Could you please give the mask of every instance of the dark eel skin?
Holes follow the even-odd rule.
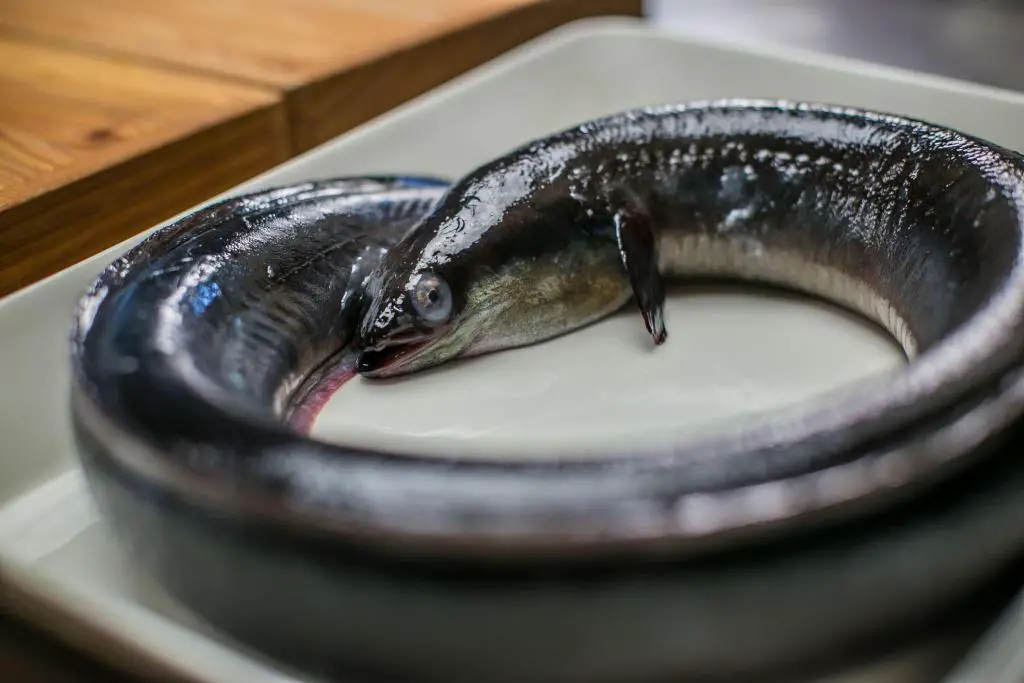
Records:
[[[815,105],[737,101],[633,111],[599,119],[522,147],[448,185],[428,178],[351,178],[268,191],[217,203],[156,233],[106,269],[80,303],[73,334],[72,417],[80,457],[101,507],[140,562],[194,611],[243,642],[314,672],[380,674],[387,680],[586,682],[734,678],[811,666],[914,631],[963,605],[1013,568],[1024,547],[1024,464],[1014,451],[1024,399],[1019,338],[1024,324],[1024,163],[1018,154],[951,130],[894,116]],[[424,265],[450,285],[456,322],[475,284],[528,263],[548,275],[556,253],[595,254],[606,267],[593,272],[621,290],[588,312],[588,322],[636,297],[654,339],[660,342],[662,278],[731,277],[800,289],[857,309],[891,330],[912,360],[902,371],[837,398],[714,440],[607,458],[521,462],[465,461],[360,450],[314,440],[286,424],[294,408],[346,352],[359,352],[367,375],[426,357],[447,360],[432,343],[460,326],[422,323],[401,306],[408,281]],[[501,348],[486,338],[467,353]],[[441,234],[447,251],[430,248]]]

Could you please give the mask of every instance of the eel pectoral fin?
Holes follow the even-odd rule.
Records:
[[[657,242],[652,218],[637,197],[629,196],[625,202],[619,203],[613,214],[614,225],[620,255],[646,326],[656,345],[662,344],[668,338],[664,320],[665,286],[659,270],[656,249]]]

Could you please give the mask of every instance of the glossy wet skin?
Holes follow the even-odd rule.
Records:
[[[519,233],[528,238],[521,242],[501,240],[489,249],[485,241],[466,236],[439,236],[435,243],[415,248],[415,242],[405,242],[390,250],[368,284],[367,293],[371,305],[362,322],[360,372],[366,376],[381,377],[416,372],[454,359],[535,343],[570,331],[607,315],[628,301],[632,291],[622,275],[620,259],[613,242],[602,234],[594,236],[578,231],[573,223],[545,225],[540,232],[532,216],[511,216],[508,221],[520,221],[527,229]]]
[[[306,665],[314,654],[334,675],[348,667],[411,681],[429,668],[437,680],[491,680],[530,660],[537,679],[576,683],[617,671],[622,679],[668,680],[681,671],[742,675],[848,648],[935,615],[1021,554],[1021,460],[985,447],[1017,436],[1024,407],[1024,255],[1024,179],[1020,157],[950,131],[884,117],[786,105],[627,113],[475,172],[396,249],[394,243],[434,207],[439,184],[361,179],[272,190],[198,211],[156,234],[107,268],[79,303],[72,338],[71,427],[81,460],[106,514],[160,580],[213,625],[260,633]],[[296,379],[319,368],[352,339],[364,304],[371,306],[363,338],[408,350],[408,369],[509,344],[579,325],[579,310],[598,312],[635,293],[656,343],[660,334],[656,277],[728,276],[790,285],[844,302],[886,324],[917,359],[902,373],[835,400],[695,442],[650,443],[640,435],[630,452],[537,460],[434,457],[321,442],[284,426],[281,403],[295,395]],[[584,634],[592,649],[586,656],[565,658],[555,644]],[[443,281],[418,278],[417,305],[403,294],[424,266]],[[362,273],[386,250],[388,262],[367,282]],[[454,629],[433,629],[425,642],[422,625],[441,620]],[[778,613],[794,628],[774,628]]]
[[[121,367],[138,368],[146,358],[153,375],[161,378],[152,386],[119,387],[110,394],[139,407],[151,401],[153,414],[185,410],[187,403],[178,393],[201,385],[200,393],[212,391],[228,406],[259,422],[282,420],[321,374],[331,372],[331,358],[349,346],[356,332],[364,281],[379,259],[442,195],[448,181],[419,177],[344,178],[273,190],[225,201],[156,234],[110,266],[83,308],[95,330],[81,351],[101,373],[122,373]],[[198,409],[188,428],[217,435],[226,431],[217,424],[217,408]],[[161,429],[171,435],[187,427],[180,421],[164,419]],[[138,372],[125,375],[126,382],[133,383]]]
[[[1021,339],[1024,335],[1024,163],[1020,155],[940,127],[870,112],[786,103],[733,102],[623,113],[541,141],[475,170],[451,189],[447,181],[361,178],[274,189],[204,208],[157,232],[106,268],[79,302],[72,334],[72,418],[79,447],[154,490],[301,533],[441,557],[598,558],[624,551],[698,553],[769,531],[779,533],[885,505],[986,455],[986,445],[1014,429],[1024,408]],[[770,282],[819,294],[862,311],[890,329],[915,360],[896,373],[815,403],[699,439],[655,443],[639,433],[635,450],[605,454],[560,451],[550,460],[433,457],[321,442],[288,426],[288,408],[323,368],[362,345],[367,372],[411,370],[556,334],[634,299],[655,344],[663,340],[659,281],[709,276]],[[421,277],[416,310],[405,288],[428,265],[433,280]],[[670,320],[673,334],[686,334],[687,320]]]
[[[437,209],[388,253],[370,279],[359,339],[364,348],[359,371],[366,377],[396,376],[460,358],[542,341],[598,320],[636,298],[656,344],[666,340],[661,310],[664,282],[709,277],[745,280],[797,289],[853,308],[884,326],[912,358],[963,321],[999,282],[973,278],[972,264],[981,257],[995,259],[994,272],[1007,272],[1012,250],[995,246],[1015,239],[1013,207],[994,201],[990,177],[960,168],[955,147],[922,151],[927,132],[887,125],[884,115],[870,121],[839,110],[808,112],[767,104],[700,108],[672,107],[619,114],[534,142],[474,171],[452,188]]]

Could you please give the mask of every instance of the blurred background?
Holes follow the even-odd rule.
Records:
[[[677,31],[732,41],[790,45],[964,79],[1024,92],[1024,3],[1019,0],[645,0],[645,13],[654,20]]]

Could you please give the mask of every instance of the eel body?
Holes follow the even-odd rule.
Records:
[[[1006,452],[1024,408],[1024,161],[1015,152],[940,126],[874,112],[789,102],[721,101],[622,112],[526,144],[458,179],[403,177],[346,178],[268,190],[219,202],[158,231],[106,268],[80,302],[73,330],[72,425],[85,470],[109,518],[166,586],[215,623],[278,656],[324,672],[346,667],[422,680],[657,681],[684,672],[729,676],[793,664],[870,641],[877,629],[924,623],[1008,567],[1024,547],[1024,467]],[[884,327],[902,346],[910,362],[891,376],[701,441],[662,444],[598,459],[562,454],[550,461],[463,460],[359,449],[317,441],[294,427],[295,408],[339,368],[374,378],[404,374],[472,355],[538,343],[636,305],[655,345],[686,334],[686,320],[665,319],[662,308],[668,284],[721,277],[797,289],[854,309]],[[579,657],[551,648],[578,642]]]
[[[862,464],[898,460],[916,472],[953,458],[950,450],[899,449],[898,443],[914,432],[930,431],[1003,380],[1019,363],[1024,276],[1021,265],[1022,163],[1019,155],[949,130],[896,117],[839,108],[759,102],[726,102],[624,112],[533,142],[469,173],[446,195],[440,206],[387,254],[368,286],[369,306],[362,323],[360,372],[369,377],[395,376],[463,357],[536,342],[579,328],[636,300],[656,344],[663,343],[673,323],[685,335],[686,320],[665,321],[662,308],[666,283],[719,277],[791,288],[849,307],[881,325],[900,343],[911,362],[902,372],[813,409],[802,408],[705,443],[661,445],[636,469],[661,469],[662,485],[732,488],[856,461]],[[415,307],[416,296],[440,298],[446,316],[429,321]],[[848,479],[873,488],[872,474],[864,470]]]

